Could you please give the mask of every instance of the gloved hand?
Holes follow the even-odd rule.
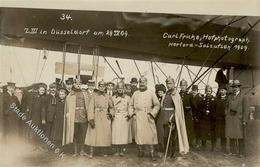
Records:
[[[155,119],[153,115],[151,113],[147,113],[149,117],[149,118],[154,120]]]
[[[92,120],[89,120],[89,123],[92,129],[96,128],[95,127],[95,123],[94,119],[90,119]]]
[[[230,109],[230,114],[234,116],[235,114],[236,116],[237,111],[232,109]]]
[[[113,117],[111,113],[107,113],[107,117],[109,120],[113,120]]]
[[[128,122],[131,118],[130,115],[126,115],[125,117]]]

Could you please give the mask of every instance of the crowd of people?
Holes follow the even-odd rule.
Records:
[[[3,140],[8,141],[8,137],[18,135],[34,143],[35,149],[43,149],[44,145],[38,136],[29,128],[25,124],[12,110],[11,104],[15,103],[26,116],[31,119],[39,129],[43,129],[46,136],[58,146],[61,148],[66,145],[73,144],[73,152],[72,156],[87,156],[92,159],[96,148],[102,148],[105,157],[112,146],[115,155],[122,156],[126,153],[127,145],[131,143],[136,143],[138,150],[138,157],[143,157],[147,149],[152,160],[156,160],[157,155],[155,151],[162,155],[167,151],[168,158],[175,157],[178,151],[180,155],[185,155],[191,150],[205,150],[209,148],[207,142],[210,142],[211,151],[216,151],[217,147],[217,139],[220,139],[220,148],[223,153],[229,155],[237,155],[241,157],[245,156],[244,136],[244,130],[247,123],[249,106],[247,96],[243,95],[240,90],[241,84],[237,79],[228,84],[219,85],[217,95],[213,96],[212,87],[207,84],[204,95],[199,93],[199,89],[197,85],[192,85],[190,92],[188,89],[188,83],[184,80],[180,80],[180,92],[173,78],[169,77],[166,79],[165,84],[159,84],[155,86],[155,92],[147,89],[147,77],[141,77],[140,79],[132,78],[129,85],[122,80],[116,84],[112,82],[99,81],[95,88],[95,81],[89,80],[87,84],[87,88],[82,89],[82,84],[80,78],[68,78],[64,85],[56,82],[49,85],[49,89],[47,89],[47,85],[43,83],[34,84],[30,87],[22,88],[15,87],[15,83],[9,82],[5,88],[3,88],[0,94],[1,130],[3,133]],[[85,152],[85,146],[89,146],[89,153]],[[231,144],[227,149],[227,143]]]

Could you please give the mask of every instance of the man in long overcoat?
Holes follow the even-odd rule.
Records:
[[[248,97],[242,93],[240,89],[241,85],[241,84],[238,80],[234,80],[231,86],[233,90],[233,94],[228,98],[228,109],[226,115],[226,137],[230,139],[230,150],[231,154],[236,154],[236,143],[238,143],[239,156],[241,156],[241,157],[245,155],[245,147],[244,143],[245,135],[245,127],[247,123],[248,119],[249,107]]]
[[[155,122],[155,118],[160,108],[160,104],[154,92],[147,90],[147,78],[143,77],[141,77],[139,81],[139,90],[136,91],[133,95],[130,101],[130,115],[134,116],[135,140],[138,146],[139,152],[138,156],[143,158],[144,154],[144,145],[149,145],[150,151],[151,156],[152,160],[155,160],[154,151],[154,145],[158,144],[157,132]]]
[[[111,124],[112,118],[114,114],[114,107],[112,99],[112,97],[105,93],[106,85],[106,84],[102,79],[98,84],[98,91],[94,93],[90,99],[89,105],[88,116],[89,125],[85,142],[86,145],[90,146],[90,153],[89,157],[92,158],[93,156],[94,147],[100,147],[104,148],[103,151],[107,151],[107,147],[110,147],[112,143],[112,137]],[[106,152],[104,152],[104,156],[108,156]]]
[[[64,113],[64,119],[63,136],[62,145],[70,144],[73,143],[74,147],[74,152],[73,156],[77,156],[78,154],[78,149],[80,149],[80,155],[84,156],[87,155],[84,151],[84,143],[86,135],[87,127],[88,124],[87,119],[87,114],[89,106],[89,100],[90,100],[89,96],[86,92],[81,90],[81,83],[80,79],[75,79],[73,86],[71,91],[66,98],[65,102]]]
[[[161,103],[161,111],[160,116],[158,119],[158,124],[163,127],[162,128],[164,133],[163,132],[164,142],[164,149],[166,146],[170,130],[170,124],[172,124],[173,128],[169,149],[170,157],[173,157],[176,150],[175,146],[177,143],[176,139],[178,138],[179,151],[181,154],[185,154],[189,152],[189,146],[186,128],[185,121],[183,105],[182,100],[180,95],[175,87],[175,83],[173,78],[171,77],[170,77],[166,79],[167,92],[166,93],[163,97]]]

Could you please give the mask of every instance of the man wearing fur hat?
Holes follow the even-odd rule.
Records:
[[[86,145],[90,146],[90,153],[89,157],[92,158],[93,156],[94,147],[102,147],[104,152],[104,156],[107,156],[107,147],[110,147],[112,143],[111,124],[113,117],[114,111],[114,107],[112,99],[112,97],[108,95],[105,91],[106,87],[106,83],[102,80],[98,83],[98,91],[93,94],[90,100],[89,104],[88,117],[89,125],[85,142]]]
[[[249,106],[248,97],[245,95],[241,93],[241,84],[238,80],[234,80],[231,86],[233,90],[233,91],[232,95],[228,98],[228,107],[226,115],[226,137],[230,139],[230,151],[231,155],[235,155],[237,154],[236,150],[237,144],[235,143],[238,143],[238,153],[240,157],[246,156],[245,155],[244,134],[245,127],[247,123],[248,119]]]
[[[147,90],[147,78],[143,77],[142,76],[139,80],[139,90],[136,91],[133,95],[130,102],[130,115],[134,116],[135,122],[134,120],[135,132],[135,142],[137,143],[139,151],[138,156],[143,158],[144,154],[144,146],[147,145],[149,146],[150,150],[151,159],[156,161],[154,151],[154,145],[158,144],[157,134],[155,122],[155,118],[160,108],[160,105],[158,99],[155,94],[154,92]]]

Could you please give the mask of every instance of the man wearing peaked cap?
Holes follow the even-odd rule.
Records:
[[[134,92],[138,90],[138,82],[137,78],[131,78],[130,85],[131,83],[131,97],[134,93]]]
[[[206,149],[206,143],[208,140],[211,141],[211,150],[214,151],[216,142],[215,136],[215,120],[214,116],[216,111],[215,99],[215,98],[212,94],[212,88],[210,85],[206,85],[205,90],[205,94],[201,102],[200,103],[201,115],[200,126],[201,131],[202,145],[203,149]]]
[[[106,83],[102,80],[98,82],[98,91],[93,94],[90,100],[89,104],[88,117],[89,125],[87,132],[85,143],[86,145],[90,146],[90,153],[89,157],[92,158],[93,156],[94,147],[105,147],[107,152],[107,148],[111,146],[112,142],[111,122],[112,122],[114,114],[114,107],[112,99],[112,97],[105,93],[106,85]],[[108,155],[106,154],[108,153],[104,152],[104,156]]]
[[[49,94],[46,95],[45,110],[46,108],[46,134],[49,139],[52,140],[52,135],[51,135],[53,132],[52,133],[54,117],[56,109],[57,99],[58,99],[57,88],[57,84],[54,82],[49,85]]]
[[[109,82],[105,85],[107,86],[106,91],[106,92],[109,96],[113,96],[114,94],[115,88],[114,90],[115,84],[113,82]]]
[[[180,86],[181,90],[180,89],[180,94],[183,104],[184,111],[185,121],[187,132],[190,148],[191,147],[193,146],[194,133],[193,120],[193,115],[191,107],[191,95],[188,91],[187,86],[188,88],[188,84],[186,80],[182,79],[180,82]]]
[[[150,149],[150,155],[152,160],[155,160],[154,145],[158,144],[157,131],[156,132],[155,118],[160,108],[160,104],[154,92],[147,90],[147,78],[143,77],[142,76],[139,80],[139,90],[136,91],[133,95],[130,101],[130,105],[129,112],[132,117],[134,116],[136,121],[135,122],[135,126],[133,127],[137,127],[135,130],[135,140],[138,145],[139,152],[137,156],[142,157],[144,156],[144,145],[149,145]]]
[[[199,85],[192,85],[191,98],[191,107],[193,115],[194,127],[194,133],[196,148],[198,148],[200,146],[201,136],[200,122],[201,118],[201,112],[200,107],[199,105],[202,100],[202,98],[198,91],[199,91],[198,86]]]
[[[15,89],[15,83],[11,82],[8,82],[7,85],[7,93],[6,91],[3,95],[3,114],[4,118],[3,123],[4,124],[3,129],[3,135],[5,142],[8,141],[8,137],[13,137],[18,135],[19,127],[19,120],[17,115],[15,111],[15,108],[16,107],[20,108],[19,102],[17,97],[14,95]],[[16,106],[14,107],[11,106]]]
[[[88,89],[87,90],[90,95],[94,95],[93,94],[95,90],[95,81],[93,80],[89,80],[88,83]]]
[[[79,156],[77,155],[85,156],[87,155],[84,150],[84,142],[86,137],[86,133],[88,125],[88,120],[87,122],[89,105],[90,98],[89,94],[81,89],[81,80],[77,77],[74,81],[73,86],[71,91],[67,96],[65,102],[65,108],[64,113],[66,117],[64,123],[65,125],[62,144],[64,145],[73,143],[74,148],[74,152],[73,156]]]
[[[73,84],[73,78],[69,78],[65,81],[66,87],[66,89],[69,91],[67,92],[71,92]]]

